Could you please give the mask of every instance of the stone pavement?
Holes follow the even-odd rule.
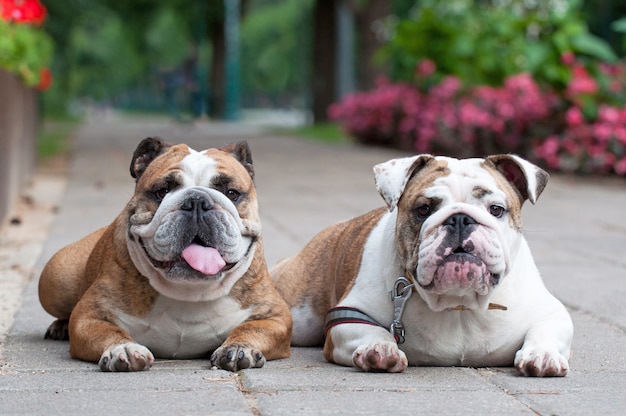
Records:
[[[615,179],[578,179],[559,176],[553,178],[536,206],[525,207],[525,231],[548,288],[568,306],[574,320],[575,334],[570,374],[566,378],[536,379],[519,377],[512,368],[412,368],[401,374],[370,374],[326,363],[319,349],[293,348],[291,358],[269,362],[261,369],[245,370],[235,374],[209,368],[208,360],[158,360],[150,371],[135,373],[101,373],[95,364],[71,360],[67,342],[43,341],[43,334],[53,319],[42,310],[37,297],[37,278],[45,261],[59,248],[112,221],[132,195],[133,181],[127,172],[132,152],[141,139],[153,135],[201,149],[247,139],[252,147],[268,265],[297,252],[312,236],[326,226],[382,205],[373,185],[372,165],[403,154],[397,151],[366,148],[346,144],[334,145],[274,135],[253,125],[209,123],[182,125],[159,119],[112,119],[87,122],[75,134],[67,176],[52,174],[39,175],[29,192],[28,206],[18,211],[23,223],[4,229],[0,242],[0,329],[5,335],[0,352],[0,414],[7,415],[324,415],[435,414],[458,415],[490,414],[497,415],[622,415],[626,408],[626,182]]]

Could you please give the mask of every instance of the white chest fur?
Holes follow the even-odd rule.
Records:
[[[118,316],[117,324],[131,334],[135,341],[149,348],[158,358],[196,358],[207,355],[222,344],[231,330],[246,320],[250,315],[250,311],[244,309],[234,300],[228,297],[208,302],[186,302],[160,297],[154,304],[152,309],[146,316],[138,317],[125,314]]]
[[[406,342],[400,346],[412,365],[467,365],[486,366],[512,365],[515,353],[521,346],[529,327],[549,311],[551,303],[533,261],[526,243],[522,240],[519,252],[511,257],[517,259],[511,271],[502,282],[489,301],[507,306],[509,310],[461,311],[450,311],[432,312],[416,292],[407,302],[403,316],[406,333]],[[373,230],[365,246],[361,266],[350,293],[341,301],[340,306],[357,307],[388,328],[393,318],[393,304],[389,299],[389,293],[396,278],[403,273],[393,244],[386,243],[394,240],[396,217],[395,212],[385,215]]]

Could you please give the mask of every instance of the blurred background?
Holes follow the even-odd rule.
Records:
[[[502,152],[516,152],[553,171],[626,176],[626,2],[619,0],[131,0],[0,0],[0,178],[19,176],[32,169],[38,157],[63,151],[67,129],[87,118],[117,114],[164,115],[180,123],[277,119],[306,131],[310,135],[335,141],[348,140],[367,145],[390,146],[414,152],[429,152],[465,156]],[[0,196],[19,186],[5,180]],[[12,160],[21,160],[18,167],[11,165]]]

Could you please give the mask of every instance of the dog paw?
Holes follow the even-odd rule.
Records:
[[[61,340],[69,340],[69,335],[68,326],[69,320],[64,319],[62,320],[57,320],[52,323],[48,328],[44,336],[44,339]]]
[[[354,366],[362,370],[368,371],[402,372],[408,367],[408,361],[405,354],[397,346],[397,344],[390,342],[380,342],[359,347],[354,352],[352,357]]]
[[[99,361],[99,366],[102,371],[110,372],[133,371],[138,371],[147,370],[154,364],[154,357],[150,350],[140,344],[134,343],[126,343],[122,344],[117,344],[110,347],[103,353]]]
[[[246,345],[238,344],[231,344],[229,345],[224,345],[217,349],[212,355],[210,359],[213,366],[226,370],[235,372],[242,369],[251,368],[262,368],[266,360],[262,352],[255,348]]]
[[[550,351],[529,347],[524,347],[516,353],[514,364],[518,371],[524,376],[537,377],[564,377],[568,372],[569,368],[568,359],[557,351]]]

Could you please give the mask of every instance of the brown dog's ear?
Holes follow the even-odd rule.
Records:
[[[246,169],[252,178],[254,179],[254,171],[252,159],[251,154],[251,150],[246,140],[238,143],[225,146],[218,150],[220,150],[232,154]]]
[[[133,157],[130,166],[130,173],[132,177],[138,180],[139,178],[144,172],[150,163],[158,156],[166,151],[172,145],[165,142],[159,137],[150,137],[141,141],[141,142],[133,153]]]
[[[486,161],[492,163],[495,167],[505,178],[519,193],[522,202],[528,200],[534,205],[547,183],[550,175],[542,169],[516,155],[506,154],[500,155],[493,155],[485,158]]]

